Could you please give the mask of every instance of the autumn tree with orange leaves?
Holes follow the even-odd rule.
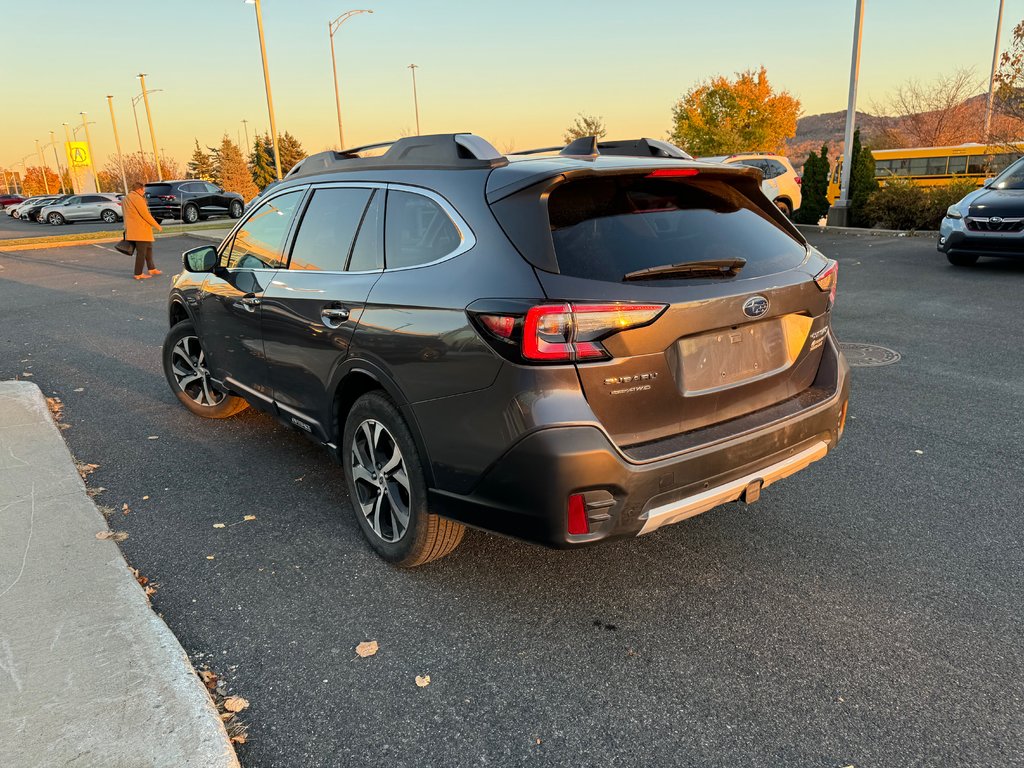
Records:
[[[786,140],[796,135],[797,119],[801,111],[801,103],[788,92],[774,90],[769,82],[765,67],[738,73],[734,80],[719,76],[696,85],[673,106],[673,129],[670,133],[670,140],[695,156],[707,156],[748,152],[782,153]]]

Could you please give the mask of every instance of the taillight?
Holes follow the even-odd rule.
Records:
[[[795,183],[798,185],[802,185],[802,177],[798,176],[796,177],[795,178]]]
[[[838,261],[830,260],[829,264],[815,277],[815,281],[820,290],[829,293],[829,309],[833,306],[835,300],[837,288],[838,268]]]
[[[524,313],[493,313],[485,311],[471,313],[494,340],[505,343],[497,347],[503,355],[533,362],[563,362],[604,360],[612,357],[602,344],[601,340],[619,331],[641,327],[654,321],[667,307],[663,304],[607,303],[603,304],[561,303],[528,307]]]
[[[667,168],[663,169],[657,169],[647,174],[646,178],[662,178],[685,177],[692,177],[699,174],[699,170],[694,168]]]
[[[585,499],[583,494],[573,494],[569,496],[567,508],[567,532],[571,535],[582,535],[589,534],[589,523],[586,511]]]

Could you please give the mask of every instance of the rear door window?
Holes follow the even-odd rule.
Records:
[[[769,214],[727,182],[710,178],[691,181],[649,179],[636,175],[576,180],[557,187],[549,197],[548,212],[559,270],[564,275],[620,283],[626,274],[649,268],[695,261],[743,258],[747,262],[739,277],[744,278],[774,273],[798,266],[806,257],[805,245],[781,227]]]
[[[144,191],[146,196],[156,196],[172,194],[173,188],[168,184],[146,184]]]
[[[388,191],[385,221],[385,261],[388,269],[416,266],[436,261],[455,251],[461,243],[461,236],[458,229],[444,210],[437,202],[423,195],[397,190]]]
[[[303,195],[304,190],[296,190],[278,196],[259,206],[236,233],[222,260],[223,265],[230,269],[275,269],[284,267],[284,246],[295,210]]]
[[[316,190],[302,217],[292,250],[289,268],[293,270],[312,270],[343,271],[346,266],[357,232],[373,190],[364,188],[324,188]]]

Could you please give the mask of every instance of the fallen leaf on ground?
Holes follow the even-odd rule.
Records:
[[[219,529],[224,528],[226,527],[224,523],[214,523],[212,528]]]
[[[378,645],[377,641],[366,641],[358,644],[355,650],[358,656],[365,658],[376,654],[378,650]]]
[[[914,453],[919,455],[923,455],[924,452],[921,450],[915,450]]]
[[[87,489],[87,494],[91,497],[95,497],[107,490],[103,487],[99,487],[95,488],[91,488]]]
[[[431,681],[430,675],[425,676],[416,676],[415,681],[417,686],[422,688],[428,686]]]
[[[130,513],[130,509],[128,503],[124,503],[122,507],[122,513],[123,515],[127,515]]]
[[[96,538],[99,540],[112,540],[116,542],[122,542],[128,538],[128,533],[123,531],[111,531],[102,531],[96,534]]]
[[[146,495],[142,497],[144,501],[145,500],[149,500],[150,496]]]
[[[75,388],[73,391],[77,393],[79,392],[83,392],[84,390],[84,388]]]
[[[100,465],[81,462],[76,462],[76,467],[83,480],[90,474],[100,467],[98,466]]]
[[[58,397],[47,397],[46,400],[48,408],[53,416],[54,420],[59,421],[63,418],[63,403]]]
[[[211,560],[215,559],[215,556],[213,555],[209,555],[205,557],[207,558],[205,559]]]
[[[155,440],[159,439],[159,436],[158,436],[152,435],[154,436],[148,436],[147,439],[150,440]]]
[[[22,375],[23,376],[27,378],[33,377],[33,374],[28,372],[23,372]]]
[[[218,681],[218,676],[212,671],[208,669],[204,669],[199,672],[199,676],[208,689],[212,690],[215,689]]]
[[[234,743],[242,744],[246,743],[247,737],[247,733],[243,732],[230,737],[230,741]]]
[[[256,520],[256,516],[254,515],[245,515],[243,519],[243,520],[247,521],[251,521]]]
[[[236,713],[245,709],[249,706],[249,702],[244,698],[236,696],[232,696],[225,699],[223,703],[224,709],[229,712]]]

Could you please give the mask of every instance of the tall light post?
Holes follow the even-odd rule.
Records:
[[[991,71],[989,92],[985,117],[983,140],[987,143],[989,140],[994,103],[994,95],[995,81],[998,67],[999,47],[1004,8],[1004,0],[1000,0],[995,37]]]
[[[244,0],[244,2],[255,6],[255,10],[265,82],[265,86],[272,139],[277,180],[281,180],[282,176],[276,126],[265,43],[261,7],[260,0]]]
[[[416,76],[415,72],[418,67],[416,64],[411,64],[407,67],[412,71],[412,77],[414,100],[416,127],[416,134],[420,136],[420,123],[418,105],[418,96],[417,91]]]
[[[63,194],[67,194],[66,187],[64,181],[64,172],[59,161],[59,155],[57,149],[57,142],[55,138],[55,132],[51,130],[50,132],[50,143],[46,146],[52,146],[55,158],[55,162],[57,166],[57,170],[60,181],[61,193]]]
[[[143,100],[143,94],[140,94],[132,98],[132,104],[133,114],[137,135],[138,143],[141,159],[145,162],[145,153],[143,147],[137,114],[137,104]],[[149,89],[148,92],[150,94],[163,91],[163,89]]]
[[[138,76],[141,82],[141,91],[146,111],[153,151],[158,181],[162,181],[162,171],[160,163],[156,136],[152,118],[150,106],[148,100],[148,91],[146,90],[145,73],[140,73]]]
[[[82,125],[85,131],[86,140],[90,161],[90,166],[94,178],[94,182],[97,192],[102,192],[101,185],[96,168],[96,157],[93,151],[91,142],[91,138],[88,127],[90,123],[87,119],[87,112],[81,112],[82,121]]]
[[[249,137],[247,125],[248,122],[247,119],[242,119],[241,122],[243,126],[245,132],[246,142],[246,152],[251,151],[251,147]]]
[[[117,154],[119,166],[122,178],[124,194],[128,194],[128,188],[121,146],[119,138],[119,134],[116,119],[112,102],[113,96],[107,95],[108,104]]]
[[[45,193],[49,195],[50,191],[48,181],[48,171],[39,141],[37,138],[35,141],[36,151],[42,167],[42,173]]]
[[[342,25],[346,21],[353,16],[365,13],[373,14],[373,11],[368,9],[362,9],[360,10],[351,10],[339,16],[328,24],[330,42],[332,65],[332,71],[334,78],[334,85],[336,101],[338,127],[339,133],[339,149],[344,149],[345,146],[340,105],[340,100],[334,43],[334,34]]]
[[[24,185],[25,179],[28,175],[29,168],[27,165],[27,159],[32,157],[34,153],[29,153],[20,160],[16,165],[20,165],[24,168],[25,172],[25,176],[21,180],[21,189],[20,194],[24,194]]]
[[[830,209],[828,215],[828,223],[835,226],[847,226],[849,219],[849,191],[853,160],[853,141],[855,125],[855,117],[861,48],[861,42],[865,0],[857,0],[855,17],[849,95],[845,131],[844,159],[841,178],[840,197]]]
[[[72,184],[72,193],[79,193],[81,185],[78,179],[77,166],[73,165],[69,162],[69,174]],[[72,139],[70,128],[68,123],[64,121],[63,125],[65,130],[67,146],[68,150],[69,150]]]

